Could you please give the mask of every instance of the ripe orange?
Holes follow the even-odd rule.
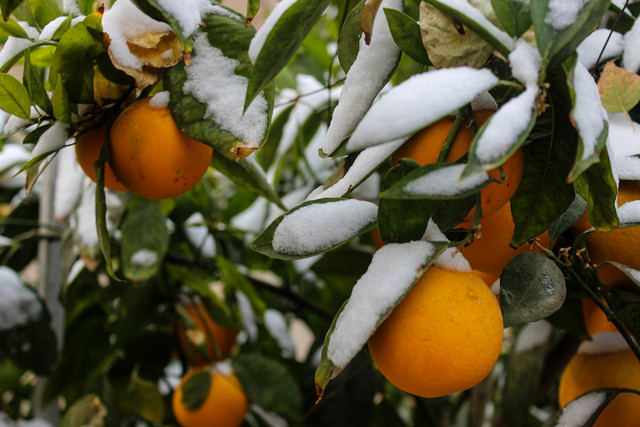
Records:
[[[112,126],[110,138],[111,165],[117,177],[133,192],[143,197],[154,199],[159,199],[175,197],[189,190],[200,180],[208,168],[212,154],[212,148],[189,137],[180,130],[174,120],[168,107],[156,108],[149,105],[149,97],[134,103],[121,112]]]
[[[214,370],[213,372],[206,368],[200,368],[187,373],[183,378],[173,394],[172,403],[174,415],[182,427],[201,427],[205,426],[228,427],[236,427],[242,424],[248,409],[248,401],[240,383],[233,373],[223,374]],[[197,403],[196,396],[203,394],[202,379],[206,385],[206,378],[202,378],[202,375],[210,375],[210,386],[208,392],[200,405],[194,408],[194,399]],[[193,378],[199,374],[201,378]]]
[[[75,146],[76,158],[81,167],[84,172],[92,181],[96,182],[97,178],[94,166],[95,161],[98,160],[106,135],[108,123],[101,124],[101,126],[83,133],[77,140]],[[105,187],[111,190],[124,191],[129,190],[118,179],[114,174],[108,162],[105,165]]]
[[[621,337],[618,333],[604,332],[595,335],[588,344],[583,344],[566,367],[561,377],[558,392],[560,406],[563,407],[579,396],[593,389],[604,387],[619,387],[640,390],[640,363],[628,346],[619,344]],[[640,419],[640,395],[625,393],[617,396],[604,410],[595,423],[594,427],[626,427],[637,426]],[[600,347],[597,352],[589,351],[594,347]],[[613,344],[613,340],[619,341]]]
[[[369,341],[368,345],[372,358],[384,376],[397,387],[409,393],[423,397],[437,397],[465,390],[474,386],[488,375],[500,354],[503,336],[503,321],[498,301],[483,281],[473,273],[448,270],[432,265],[422,276],[402,301],[379,327]]]
[[[227,357],[230,353],[236,341],[237,331],[220,325],[211,318],[203,304],[200,302],[196,304],[186,304],[183,306],[190,318],[193,325],[183,325],[187,328],[186,332],[184,327],[177,327],[178,337],[181,347],[189,362],[194,366],[201,366],[209,364],[216,360],[221,360]]]
[[[603,332],[618,332],[618,331],[614,324],[608,320],[603,311],[589,298],[584,298],[582,301],[583,316],[586,329],[590,336],[594,336],[596,333]],[[606,304],[603,297],[601,301]]]
[[[608,232],[596,231],[587,236],[586,241],[589,256],[594,264],[599,264],[605,261],[614,261],[626,265],[640,271],[640,227],[635,227],[617,228]],[[604,264],[598,268],[598,275],[602,283],[609,288],[637,288],[629,278],[617,268],[608,264]],[[620,181],[618,196],[618,207],[633,200],[640,200],[640,181]],[[592,227],[586,213],[573,225],[578,231],[582,232]]]
[[[421,165],[431,164],[436,162],[454,122],[449,119],[441,119],[441,120],[425,128],[414,135],[393,154],[392,162],[395,166],[401,158],[412,158]],[[502,183],[492,182],[481,190],[482,211],[484,215],[489,215],[499,209],[512,198],[518,187],[522,176],[523,166],[523,156],[522,151],[518,150],[504,163],[503,167],[506,177]],[[463,126],[458,133],[445,160],[451,162],[456,161],[469,152],[473,138],[470,129]],[[494,112],[489,110],[482,110],[475,112],[477,123],[482,126]],[[497,180],[501,180],[501,173],[499,169],[494,169],[488,172],[491,177]],[[472,209],[464,220],[470,222],[473,218],[475,209]]]

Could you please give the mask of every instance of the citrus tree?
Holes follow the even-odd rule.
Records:
[[[0,424],[237,426],[326,425],[442,426],[637,425],[640,421],[640,250],[639,23],[636,2],[595,0],[281,0],[257,29],[253,24],[262,2],[248,0],[242,13],[214,0],[117,0],[105,5],[91,0],[1,0],[0,107],[2,111],[0,293]]]

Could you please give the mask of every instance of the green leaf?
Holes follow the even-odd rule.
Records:
[[[192,138],[211,146],[219,153],[232,160],[242,159],[268,137],[265,133],[262,141],[244,141],[246,133],[250,132],[257,135],[264,123],[265,132],[270,119],[273,106],[274,85],[265,86],[264,96],[266,103],[266,111],[261,111],[257,106],[249,111],[248,115],[243,116],[240,97],[227,111],[219,111],[213,114],[207,112],[208,106],[200,101],[191,93],[186,92],[184,87],[189,81],[189,73],[183,61],[167,71],[164,80],[165,87],[170,93],[169,107],[179,127]],[[209,14],[204,18],[205,26],[200,28],[203,33],[196,32],[196,38],[205,37],[211,47],[204,48],[204,52],[198,52],[202,45],[195,44],[192,54],[191,70],[196,66],[198,55],[217,54],[216,65],[207,63],[199,67],[224,66],[233,66],[238,87],[243,82],[247,82],[252,69],[252,65],[247,53],[250,42],[256,31],[252,28],[245,28],[240,14],[236,19],[226,16]],[[230,96],[225,92],[219,92],[217,96],[224,97]],[[199,84],[213,86],[212,82],[195,82]],[[256,120],[248,121],[249,114]],[[245,143],[251,143],[250,149]],[[239,93],[233,96],[243,96]]]
[[[169,241],[169,235],[166,225],[166,219],[157,201],[139,198],[130,205],[122,225],[121,256],[124,274],[127,279],[134,281],[141,281],[149,279],[157,273],[168,249]]]
[[[250,159],[243,159],[236,162],[214,151],[213,154],[211,164],[214,169],[225,175],[235,183],[261,196],[274,203],[281,208],[284,208],[283,203],[273,187],[269,183],[265,175],[260,166]]]
[[[245,26],[249,26],[251,22],[255,17],[259,11],[260,9],[260,0],[247,0],[247,11],[246,16],[247,20],[245,24]]]
[[[2,11],[2,17],[4,21],[8,20],[13,11],[25,0],[0,0],[0,8]]]
[[[211,388],[212,380],[212,374],[207,370],[202,370],[190,376],[184,383],[182,387],[182,399],[181,401],[187,411],[195,411],[200,408],[208,396]]]
[[[162,424],[164,419],[166,410],[163,397],[159,390],[156,382],[150,381],[140,377],[137,369],[134,369],[128,386],[126,390],[127,407],[132,409],[143,418],[148,421],[158,425]]]
[[[105,190],[104,186],[105,174],[105,163],[108,162],[109,154],[108,144],[103,144],[101,150],[99,159],[95,162],[94,166],[96,173],[96,200],[95,204],[96,224],[97,232],[100,246],[105,262],[107,272],[112,279],[119,280],[116,275],[113,269],[113,265],[111,243],[109,232],[107,228],[107,211]]]
[[[560,427],[566,425],[566,423],[560,423],[561,418],[570,419],[577,419],[584,420],[580,425],[584,427],[592,427],[595,423],[602,412],[607,406],[612,401],[620,394],[626,394],[633,393],[637,395],[640,394],[637,390],[614,388],[599,388],[588,392],[580,396],[556,412],[545,422],[544,427]],[[598,395],[602,396],[600,404],[594,407],[592,403],[594,399]]]
[[[25,61],[23,73],[23,81],[34,104],[43,109],[46,113],[50,114],[54,111],[50,100],[44,88],[44,85],[40,75],[33,67],[30,58],[30,51],[28,48],[25,57]]]
[[[100,399],[100,397],[94,394],[88,394],[77,401],[68,409],[60,422],[60,427],[68,427],[97,425],[103,425],[108,411]]]
[[[1,109],[20,118],[29,120],[30,116],[30,103],[29,94],[26,88],[16,78],[9,74],[4,73],[0,73],[0,109]]]
[[[607,148],[605,146],[600,155],[600,161],[594,164],[578,177],[574,183],[574,187],[577,193],[581,195],[587,203],[590,223],[599,230],[603,231],[607,231],[619,224],[616,201],[617,193],[617,188],[616,181],[613,175],[609,156]]]
[[[569,206],[566,211],[554,220],[552,222],[549,226],[549,239],[552,241],[557,238],[574,224],[587,209],[587,203],[580,195],[576,193],[574,200]]]
[[[268,138],[260,149],[256,153],[256,158],[258,163],[262,168],[264,170],[269,170],[276,157],[279,145],[283,135],[285,125],[288,123],[293,108],[293,104],[282,110],[272,121],[270,126]]]
[[[29,6],[34,17],[40,28],[44,28],[49,22],[53,21],[56,17],[62,16],[62,12],[55,0],[28,0]]]
[[[25,30],[13,19],[9,18],[10,19],[4,18],[6,20],[0,21],[0,31],[6,35],[21,38],[25,38],[25,39],[29,38]],[[2,7],[2,8],[4,12],[4,7]]]
[[[322,253],[340,246],[357,236],[371,230],[376,225],[375,216],[370,215],[376,207],[372,203],[350,199],[327,198],[304,202],[274,220],[251,244],[251,248],[255,251],[274,258],[289,260],[305,258]],[[306,238],[300,234],[303,230],[298,221],[305,221],[310,229],[322,227],[327,229],[327,233],[321,234],[317,229],[313,230],[316,238],[312,239]],[[278,228],[286,218],[291,227],[278,230]],[[354,215],[345,217],[345,209],[349,209]],[[330,227],[336,226],[340,222],[340,229],[328,231]],[[359,214],[355,215],[354,209],[358,210]],[[308,223],[312,217],[314,224]],[[333,205],[329,210],[329,205]]]
[[[630,111],[640,100],[640,76],[616,65],[612,61],[608,61],[598,81],[598,87],[603,107],[610,113],[622,113]]]
[[[290,419],[296,419],[300,416],[302,405],[302,395],[297,380],[287,367],[277,360],[269,358],[258,353],[248,353],[240,352],[232,361],[234,372],[240,381],[250,401],[254,402],[267,411],[283,415]]]
[[[565,279],[562,272],[553,261],[536,252],[525,252],[515,257],[504,269],[500,277],[500,302],[505,328],[521,323],[537,321],[546,317],[557,311],[563,305],[566,295]]]
[[[392,36],[395,42],[402,51],[417,62],[426,65],[431,65],[428,56],[421,39],[420,28],[418,23],[411,17],[395,9],[385,8],[384,10]]]
[[[53,114],[56,119],[62,122],[67,123],[72,123],[71,112],[71,108],[70,101],[62,78],[59,74],[58,76],[56,84],[52,97],[52,104]]]
[[[222,257],[216,257],[216,261],[223,283],[231,288],[242,292],[249,300],[255,312],[261,317],[266,309],[266,305],[251,283],[243,273],[234,264]]]
[[[329,4],[331,0],[298,0],[283,12],[268,34],[260,51],[255,59],[253,70],[248,84],[244,107],[245,111],[259,93],[266,87],[287,64],[294,55],[311,29]]]
[[[521,36],[530,28],[532,23],[529,7],[529,3],[517,0],[491,0],[491,2],[493,9],[501,24],[502,28],[513,37],[517,38]]]
[[[346,74],[355,60],[359,51],[359,45],[362,32],[360,22],[360,17],[366,0],[361,0],[347,15],[341,29],[338,44],[338,58],[341,66]]]

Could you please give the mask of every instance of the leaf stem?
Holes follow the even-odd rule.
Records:
[[[595,62],[591,71],[591,74],[595,74],[595,72],[608,43],[609,43],[610,39],[615,28],[619,22],[622,15],[630,0],[626,0],[620,11],[617,16],[612,26],[605,42]]]

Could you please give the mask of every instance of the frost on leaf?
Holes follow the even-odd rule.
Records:
[[[598,82],[598,88],[603,106],[607,112],[614,113],[620,113],[630,111],[640,100],[640,76],[616,65],[612,62],[607,62]]]

